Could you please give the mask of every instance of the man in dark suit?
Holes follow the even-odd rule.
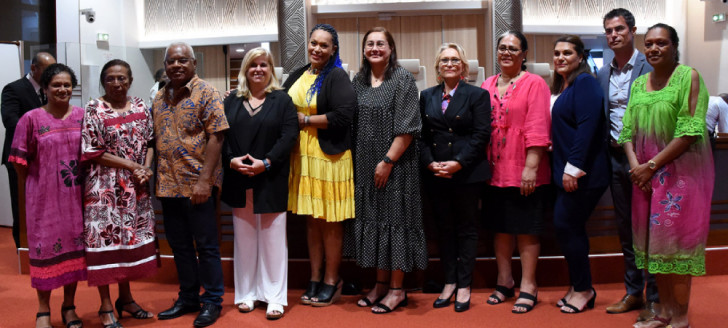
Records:
[[[638,77],[653,70],[646,60],[645,56],[634,47],[635,18],[627,9],[617,8],[606,14],[603,23],[609,48],[614,52],[614,59],[599,70],[597,77],[605,95],[605,113],[608,124],[606,134],[607,141],[610,145],[609,150],[612,173],[610,186],[617,222],[619,236],[624,258],[626,295],[618,302],[605,308],[608,313],[621,313],[646,307],[638,317],[638,321],[649,320],[652,316],[653,303],[658,302],[657,289],[654,276],[636,268],[632,240],[631,210],[632,184],[629,178],[629,164],[622,147],[616,143],[623,126],[622,119],[629,100],[631,84]],[[642,293],[646,286],[646,303]]]
[[[50,54],[46,52],[40,52],[35,55],[31,61],[30,71],[26,76],[8,84],[2,90],[1,106],[2,120],[6,130],[4,144],[2,154],[2,163],[6,168],[8,173],[11,195],[13,222],[13,227],[12,232],[16,247],[20,247],[19,226],[18,197],[18,179],[14,167],[7,162],[16,126],[19,120],[26,112],[39,107],[45,104],[46,100],[39,84],[42,73],[47,66],[56,63],[55,58]]]

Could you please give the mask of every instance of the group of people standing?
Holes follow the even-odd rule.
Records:
[[[596,292],[592,286],[586,222],[607,187],[611,186],[625,259],[627,296],[606,310],[613,314],[646,307],[636,323],[641,327],[688,327],[687,308],[691,276],[705,274],[704,256],[714,172],[705,127],[707,92],[698,72],[678,63],[676,30],[662,23],[650,27],[645,38],[645,55],[634,48],[635,18],[625,9],[615,9],[604,17],[605,33],[616,58],[594,77],[586,61],[588,53],[578,36],[564,35],[553,44],[554,78],[550,88],[542,78],[525,70],[529,42],[519,31],[508,31],[497,39],[496,57],[502,72],[487,79],[480,88],[467,84],[468,60],[460,45],[448,42],[439,47],[434,65],[439,85],[418,92],[413,76],[398,65],[396,42],[389,31],[377,26],[363,35],[361,68],[352,81],[341,67],[337,30],[327,24],[316,25],[308,36],[308,64],[292,72],[283,87],[277,82],[272,55],[261,47],[246,52],[235,89],[223,100],[219,92],[195,74],[196,59],[190,45],[174,42],[165,51],[165,70],[169,81],[156,93],[150,110],[141,99],[126,95],[133,79],[129,64],[112,59],[100,72],[105,95],[81,108],[68,105],[76,79],[72,70],[63,64],[53,64],[46,53],[35,56],[30,75],[49,102],[19,117],[8,159],[14,166],[25,199],[32,286],[38,290],[39,308],[36,327],[50,326],[49,290],[64,286],[63,322],[70,328],[82,327],[72,303],[77,280],[87,280],[101,293],[100,319],[106,328],[122,327],[112,312],[128,312],[140,319],[155,317],[134,303],[128,281],[154,274],[158,263],[149,182],[156,161],[156,195],[162,203],[166,238],[172,248],[180,284],[179,297],[171,308],[158,314],[160,321],[199,311],[194,326],[211,326],[219,317],[224,289],[215,214],[216,196],[233,208],[235,300],[239,312],[251,312],[259,302],[267,303],[266,318],[281,319],[287,305],[288,254],[286,236],[286,211],[306,217],[311,279],[300,303],[326,307],[339,299],[343,283],[338,271],[343,256],[352,256],[362,268],[376,268],[376,283],[356,304],[377,314],[388,313],[409,303],[402,284],[406,272],[425,269],[428,261],[422,216],[423,196],[432,204],[446,284],[432,306],[441,309],[453,303],[456,312],[469,310],[478,236],[477,222],[482,217],[494,234],[498,285],[486,303],[499,305],[516,294],[510,261],[517,245],[523,270],[513,313],[527,313],[539,302],[536,269],[546,209],[555,189],[554,227],[569,268],[570,287],[558,304],[563,313],[578,313],[594,306]],[[119,283],[120,298],[112,305],[108,284]],[[645,281],[653,281],[655,273],[658,288],[648,282],[647,303],[642,296]]]

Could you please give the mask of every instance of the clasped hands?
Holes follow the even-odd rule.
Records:
[[[447,178],[452,178],[454,174],[462,168],[461,164],[457,161],[452,160],[450,161],[436,162],[432,162],[428,165],[428,169],[433,172],[436,177]]]
[[[642,191],[647,192],[652,192],[651,180],[655,172],[654,170],[649,168],[649,163],[643,163],[634,167],[629,170],[629,175],[631,182],[639,187]]]
[[[262,160],[255,158],[249,154],[238,157],[233,158],[230,163],[230,167],[240,173],[246,176],[252,177],[265,171],[265,166]]]
[[[144,184],[150,180],[153,174],[153,172],[151,168],[140,165],[132,171],[133,175],[132,176],[135,181],[139,184]]]

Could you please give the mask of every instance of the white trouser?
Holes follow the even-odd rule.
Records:
[[[287,306],[287,282],[288,256],[286,232],[286,212],[254,214],[253,209],[253,188],[246,190],[246,208],[233,208],[234,242],[235,305],[245,300],[261,301]]]

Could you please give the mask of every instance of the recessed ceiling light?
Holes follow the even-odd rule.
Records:
[[[245,49],[243,48],[237,48],[235,51],[239,53],[241,53],[245,51]]]

